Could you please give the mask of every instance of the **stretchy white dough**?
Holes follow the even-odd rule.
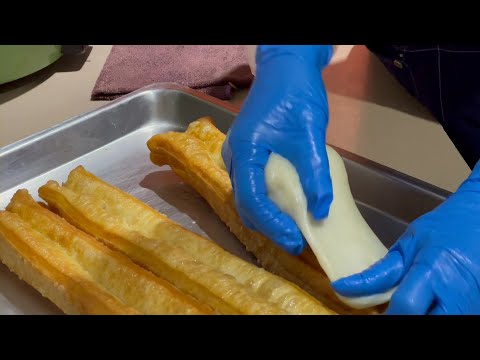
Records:
[[[315,221],[307,209],[307,201],[297,171],[289,161],[277,154],[271,154],[265,169],[265,177],[269,198],[283,211],[293,218],[330,280],[334,281],[340,278],[361,272],[386,255],[387,249],[373,232],[360,213],[352,196],[343,160],[334,149],[327,146],[327,150],[333,189],[333,199],[328,217],[320,221]],[[385,293],[361,297],[344,297],[337,295],[343,302],[354,308],[363,308],[389,302],[393,289]]]

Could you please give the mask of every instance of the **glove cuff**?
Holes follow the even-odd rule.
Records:
[[[293,58],[300,61],[314,66],[322,70],[329,64],[333,54],[333,45],[259,45],[256,54],[256,62],[258,67],[265,64],[271,60],[283,57],[286,59]]]

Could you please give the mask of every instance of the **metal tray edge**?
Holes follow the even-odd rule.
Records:
[[[10,153],[39,139],[60,130],[74,125],[85,118],[104,111],[114,107],[120,103],[128,101],[130,99],[140,96],[144,93],[153,90],[174,90],[185,93],[218,106],[234,113],[239,113],[239,108],[228,103],[193,89],[174,83],[156,83],[139,89],[113,100],[107,104],[65,120],[57,124],[33,134],[0,148],[0,156]]]

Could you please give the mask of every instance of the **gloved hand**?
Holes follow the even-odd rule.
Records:
[[[480,163],[478,163],[469,178],[442,204],[432,211],[415,220],[383,259],[362,273],[338,280],[332,284],[337,293],[346,296],[360,296],[383,292],[400,283],[398,288],[392,296],[387,314],[458,314],[480,314]]]
[[[332,46],[282,46],[264,45],[258,47],[256,57],[256,76],[249,95],[228,134],[222,149],[222,155],[231,179],[237,208],[240,218],[247,227],[262,233],[288,252],[295,255],[301,253],[304,247],[304,239],[292,218],[282,212],[267,196],[264,171],[270,153],[274,152],[289,160],[296,168],[308,201],[308,209],[317,220],[327,216],[332,199],[332,187],[326,150],[325,140],[328,121],[328,108],[326,92],[320,72],[330,61],[333,50]]]

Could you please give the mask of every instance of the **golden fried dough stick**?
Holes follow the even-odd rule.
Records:
[[[136,310],[123,304],[95,283],[86,271],[84,270],[66,254],[63,248],[32,228],[17,215],[4,211],[0,211],[0,254],[1,260],[8,268],[54,303],[66,314],[140,314]]]
[[[185,229],[132,196],[112,186],[97,178],[82,167],[78,167],[70,173],[67,182],[61,186],[57,182],[50,181],[39,189],[39,194],[51,207],[56,209],[66,220],[101,240],[111,247],[122,252],[139,264],[173,283],[180,289],[223,314],[334,314],[315,299],[292,283],[250,264],[227,252],[213,242]]]
[[[208,153],[210,157],[219,168],[226,171],[225,165],[221,154],[223,143],[225,139],[225,135],[216,128],[212,118],[207,116],[199,119],[189,124],[189,126],[186,132],[187,133],[194,136],[203,142],[207,149]]]
[[[153,314],[210,314],[212,310],[200,304],[168,283],[142,268],[123,255],[106,247],[96,240],[73,226],[33,200],[27,190],[18,190],[13,197],[5,212],[1,213],[0,230],[4,237],[0,256],[7,266],[52,301],[67,314],[99,314],[103,313],[124,314],[136,313]],[[23,257],[26,261],[18,261]]]
[[[341,302],[336,296],[329,281],[312,252],[309,248],[299,257],[292,256],[282,250],[261,234],[250,230],[243,225],[238,215],[234,202],[231,183],[227,172],[221,163],[221,146],[226,136],[218,130],[209,117],[205,117],[191,123],[185,133],[171,132],[153,136],[147,144],[151,152],[151,161],[159,166],[168,165],[188,184],[192,186],[210,205],[215,212],[236,236],[257,259],[264,268],[295,283],[317,298],[326,306],[341,314],[377,314],[379,309],[373,308],[360,310],[352,309]]]

